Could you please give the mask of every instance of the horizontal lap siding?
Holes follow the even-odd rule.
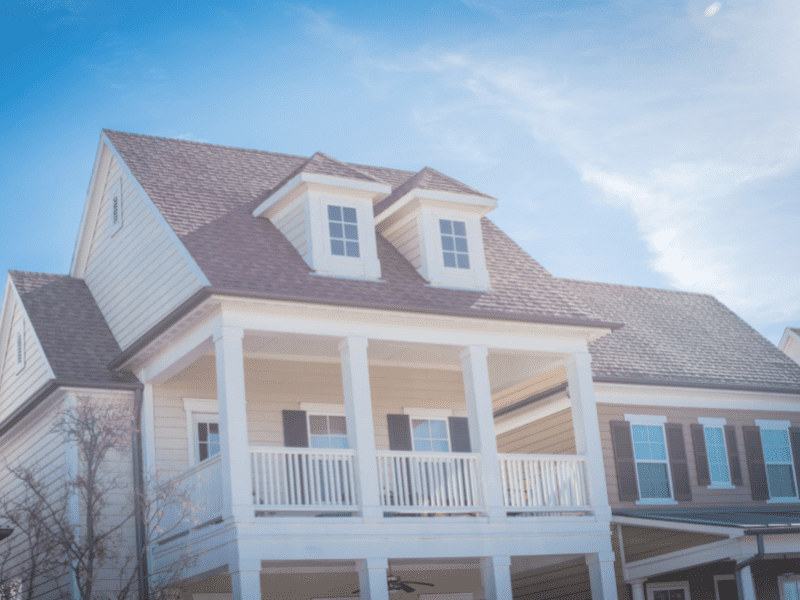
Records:
[[[246,379],[248,439],[252,446],[283,447],[282,410],[299,410],[301,403],[343,404],[341,369],[338,363],[275,361],[245,359]],[[389,450],[387,413],[402,413],[404,407],[436,408],[452,409],[454,416],[466,416],[461,372],[372,366],[370,372],[376,447]],[[206,355],[165,384],[154,388],[154,400],[156,459],[162,477],[176,475],[187,468],[189,463],[184,398],[216,399],[215,359]]]
[[[4,342],[2,380],[0,384],[0,421],[9,415],[37,390],[49,380],[50,376],[47,363],[36,342],[34,333],[13,295],[5,300],[14,304],[9,307],[12,316],[8,337]],[[25,358],[24,367],[18,374],[15,367],[16,337],[16,327],[20,321],[24,322],[24,350]]]
[[[688,466],[692,495],[692,502],[681,502],[679,506],[704,505],[720,505],[745,503],[754,504],[766,504],[752,500],[742,432],[742,425],[754,425],[756,420],[788,420],[795,426],[800,426],[800,414],[792,412],[710,409],[675,407],[643,406],[608,404],[598,404],[598,412],[601,440],[605,461],[605,469],[610,504],[615,507],[635,507],[635,502],[620,502],[618,492],[613,450],[609,421],[616,420],[623,420],[625,414],[657,415],[666,417],[670,423],[682,423],[688,458]],[[711,489],[697,485],[697,475],[689,425],[698,422],[697,417],[724,418],[727,424],[735,426],[739,458],[742,466],[743,485],[738,486],[734,489]]]
[[[672,530],[629,526],[623,524],[622,529],[623,546],[624,546],[626,562],[632,562],[686,549],[726,539],[725,537],[699,533],[681,532]]]
[[[297,249],[301,256],[306,257],[308,251],[306,227],[305,216],[305,202],[301,202],[299,205],[275,222],[275,225],[278,229],[293,245]]]
[[[522,383],[497,393],[493,394],[492,399],[493,410],[497,410],[517,403],[525,400],[531,397],[566,383],[566,371],[564,367],[560,367],[541,374]],[[509,416],[525,414],[525,411],[534,408],[535,404],[529,407],[521,408],[512,412]]]
[[[576,454],[576,449],[571,409],[567,409],[497,436],[498,452],[503,453],[526,454]]]
[[[417,224],[417,220],[413,219],[412,221],[385,237],[412,265],[416,269],[420,269],[422,265],[421,253],[419,235]]]
[[[557,566],[545,568],[519,575],[512,576],[512,591],[514,600],[558,600],[562,599],[577,600],[591,600],[589,573],[584,559],[580,558]]]
[[[200,287],[202,283],[149,205],[148,201],[139,194],[134,183],[127,178],[116,161],[112,159],[88,258],[85,280],[121,347],[125,348]],[[122,226],[114,235],[110,235],[109,209],[106,192],[122,176]]]

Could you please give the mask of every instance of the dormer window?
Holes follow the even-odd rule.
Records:
[[[24,368],[25,362],[24,331],[24,326],[22,320],[15,326],[13,339],[15,362],[15,372],[19,372]]]
[[[108,205],[110,224],[110,231],[112,235],[121,228],[122,222],[122,205],[121,184],[121,180],[119,180],[113,184],[108,194]]]
[[[444,266],[451,268],[470,269],[466,226],[465,222],[455,220],[439,219],[442,246]]]
[[[332,205],[328,205],[328,214],[331,254],[337,256],[345,256],[355,258],[360,258],[358,229],[357,222],[357,210],[353,207]]]

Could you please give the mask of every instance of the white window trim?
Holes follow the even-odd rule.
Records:
[[[12,340],[14,356],[15,369],[15,373],[19,373],[24,369],[26,360],[25,333],[24,320],[21,318],[14,328]]]
[[[670,494],[670,498],[643,498],[639,487],[638,468],[639,459],[636,459],[634,449],[634,462],[636,466],[637,480],[637,488],[639,493],[640,499],[634,502],[637,505],[674,505],[679,503],[674,498],[673,482],[671,476],[671,467],[669,457],[669,452],[664,425],[668,420],[666,416],[624,414],[624,419],[629,422],[631,426],[631,430],[634,425],[656,426],[661,426],[664,439],[666,459],[667,481]],[[662,462],[660,461],[642,461],[645,462]]]
[[[784,583],[794,583],[800,586],[800,575],[791,575],[793,576],[787,577],[778,576],[778,583],[780,600],[786,600],[784,588]]]
[[[308,413],[311,413],[319,415],[346,415],[346,410],[344,404],[320,403],[312,403],[304,402],[300,404],[302,410]]]
[[[412,419],[441,420],[445,420],[445,429],[447,434],[448,452],[452,452],[452,444],[451,435],[448,418],[454,415],[452,409],[437,409],[427,408],[405,407],[402,413],[409,416],[409,434],[412,446],[412,452],[418,452],[413,450],[414,440]]]
[[[431,594],[419,594],[418,600],[474,600],[474,594],[471,592],[467,593],[453,593]]]
[[[183,400],[186,416],[187,438],[187,448],[190,468],[199,464],[197,437],[195,424],[196,422],[196,415],[205,415],[215,417],[219,423],[219,412],[217,400],[185,398]]]
[[[654,600],[654,595],[656,591],[672,590],[677,589],[683,589],[685,596],[685,600],[690,600],[689,581],[676,581],[674,582],[666,582],[650,583],[646,584],[647,592],[647,600]]]
[[[123,220],[123,207],[121,179],[119,179],[110,187],[107,198],[109,210],[109,229],[111,236],[121,229]],[[115,193],[118,198],[118,220],[114,223],[113,210],[113,200]]]
[[[719,595],[718,584],[717,586],[718,581],[731,581],[731,580],[735,581],[735,575],[715,575],[713,578],[714,584],[715,600],[722,600]]]
[[[785,503],[800,502],[800,482],[797,481],[796,472],[796,466],[794,462],[794,458],[791,445],[791,438],[788,431],[791,426],[791,422],[787,420],[755,420],[755,424],[761,430],[765,429],[770,430],[785,430],[789,447],[789,453],[791,468],[791,474],[793,478],[796,495],[792,497],[778,497],[774,498],[770,497],[766,503]],[[767,465],[765,456],[765,471]],[[762,439],[762,452],[763,450],[763,437]]]
[[[698,424],[703,425],[704,429],[703,433],[705,442],[705,428],[709,427],[722,429],[722,434],[723,444],[725,448],[725,459],[728,476],[728,483],[712,483],[706,486],[709,489],[736,489],[732,482],[729,460],[729,450],[724,428],[727,424],[726,418],[697,417]],[[711,473],[711,465],[708,459],[708,450],[707,452],[707,459],[709,470],[709,478]]]
[[[435,216],[435,222],[438,233],[438,245],[440,266],[445,272],[455,276],[464,275],[468,274],[469,276],[474,277],[474,264],[470,241],[470,231],[467,218],[439,214]],[[457,236],[460,237],[465,237],[467,241],[467,255],[469,263],[469,268],[449,267],[444,264],[444,249],[442,239],[442,235],[449,235],[441,233],[441,220],[446,220],[452,223],[457,222],[463,223],[465,228],[465,236]],[[451,237],[456,238],[454,232]]]

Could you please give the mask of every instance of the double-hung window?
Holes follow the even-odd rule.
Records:
[[[446,219],[439,219],[444,267],[463,269],[470,269],[470,265],[468,247],[466,227],[466,223],[462,221]]]
[[[654,503],[663,502],[672,503],[672,494],[670,482],[670,469],[663,423],[667,420],[663,417],[626,415],[626,420],[630,421],[640,498],[642,503]]]
[[[800,600],[800,576],[794,575],[789,576],[781,576],[779,579],[781,600]]]
[[[348,449],[349,445],[347,434],[346,419],[345,415],[317,414],[308,414],[309,447],[317,448]]]
[[[688,581],[682,581],[678,582],[652,583],[647,584],[647,600],[690,600],[689,585]]]
[[[795,479],[795,471],[789,435],[790,422],[786,421],[773,421],[757,420],[756,424],[760,429],[770,500],[775,501],[797,500],[798,496],[797,487]]]
[[[447,421],[444,419],[428,418],[411,418],[411,424],[412,438],[414,451],[421,452],[450,452],[449,430]]]
[[[706,449],[710,479],[710,487],[718,487],[725,488],[732,487],[728,459],[728,452],[724,433],[725,419],[709,418],[700,417],[698,421],[703,427],[703,431]]]
[[[216,401],[212,400],[184,398],[184,408],[186,415],[187,435],[190,464],[196,465],[220,453],[220,446],[221,442],[218,409]]]
[[[357,218],[357,213],[356,208],[352,207],[336,205],[327,205],[328,213],[330,244],[331,255],[354,258],[360,258],[360,253]]]
[[[195,415],[196,445],[198,463],[220,453],[220,441],[218,417],[215,415]]]

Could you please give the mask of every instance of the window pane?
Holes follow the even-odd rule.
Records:
[[[772,498],[778,498],[795,497],[796,495],[791,465],[766,465],[768,480],[769,493]]]
[[[664,443],[663,430],[662,426],[648,426],[648,432],[651,444],[651,454],[653,460],[666,460],[666,448]]]
[[[648,442],[647,430],[646,426],[640,425],[632,425],[632,436],[634,442]]]
[[[326,435],[328,432],[328,428],[327,417],[323,415],[309,415],[309,424],[312,435]]]
[[[218,443],[211,443],[210,445],[209,443],[209,448],[208,452],[209,456],[213,456],[220,453],[220,447]]]
[[[445,220],[441,219],[440,222],[440,232],[443,234],[451,234],[452,232],[452,222],[449,220]]]
[[[713,483],[729,483],[729,478],[727,466],[727,457],[725,454],[724,450],[719,447],[709,447],[708,452],[709,465],[711,474],[711,479]]]
[[[340,238],[344,237],[343,232],[343,227],[341,223],[337,223],[331,222],[329,226],[330,237],[335,238]]]
[[[412,424],[415,438],[430,438],[430,431],[429,422],[426,420],[414,419]]]
[[[762,429],[761,433],[763,445],[765,461],[770,462],[791,462],[788,437],[786,430],[770,430]]]
[[[467,242],[466,238],[456,237],[455,242],[456,250],[460,252],[467,253]]]
[[[330,448],[329,439],[327,436],[316,436],[312,435],[309,440],[310,442],[310,447],[315,448]]]
[[[347,433],[346,426],[346,418],[342,416],[329,416],[329,427],[331,434],[336,434],[343,435]]]
[[[455,247],[452,236],[446,236],[442,235],[442,247],[444,251],[453,251]]]
[[[430,424],[431,438],[447,439],[447,433],[446,422],[443,420],[430,420],[429,423]]]
[[[348,224],[344,226],[344,237],[349,240],[358,240],[357,226],[355,225]]]
[[[330,436],[330,447],[336,449],[345,449],[349,447],[348,440],[346,437],[338,436]]]
[[[431,451],[430,441],[426,439],[415,439],[414,444],[414,451],[427,452]]]
[[[798,582],[783,582],[784,600],[800,600],[800,591],[799,587]]]
[[[329,220],[336,221],[342,221],[342,214],[341,207],[337,206],[329,205],[328,208],[328,214]]]
[[[350,241],[346,242],[347,252],[347,256],[352,257],[359,257],[359,249],[358,242],[353,242]]]
[[[344,242],[340,240],[335,240],[331,239],[331,253],[334,255],[344,256],[345,254],[344,246]]]
[[[670,498],[670,494],[669,485],[667,479],[667,468],[665,464],[649,463],[638,463],[637,468],[639,479],[640,493],[642,498]]]
[[[462,236],[466,236],[465,223],[460,221],[452,221],[453,228],[453,232],[457,235]]]
[[[647,443],[640,443],[638,442],[634,444],[635,456],[636,460],[651,460],[652,458],[650,451],[650,445]]]
[[[468,255],[464,254],[457,254],[458,266],[458,268],[467,269],[469,269],[469,262]]]
[[[198,440],[201,442],[206,442],[208,439],[208,427],[206,423],[198,423]]]
[[[450,252],[444,252],[443,256],[444,258],[444,265],[447,267],[456,267],[455,254]]]
[[[719,446],[723,444],[723,439],[722,428],[718,427],[706,427],[705,432],[707,444],[710,445]]]
[[[349,223],[356,223],[356,209],[351,207],[343,207],[342,211],[343,213],[343,221]]]
[[[449,445],[447,440],[434,440],[430,443],[432,444],[432,448],[434,452],[449,452]]]

